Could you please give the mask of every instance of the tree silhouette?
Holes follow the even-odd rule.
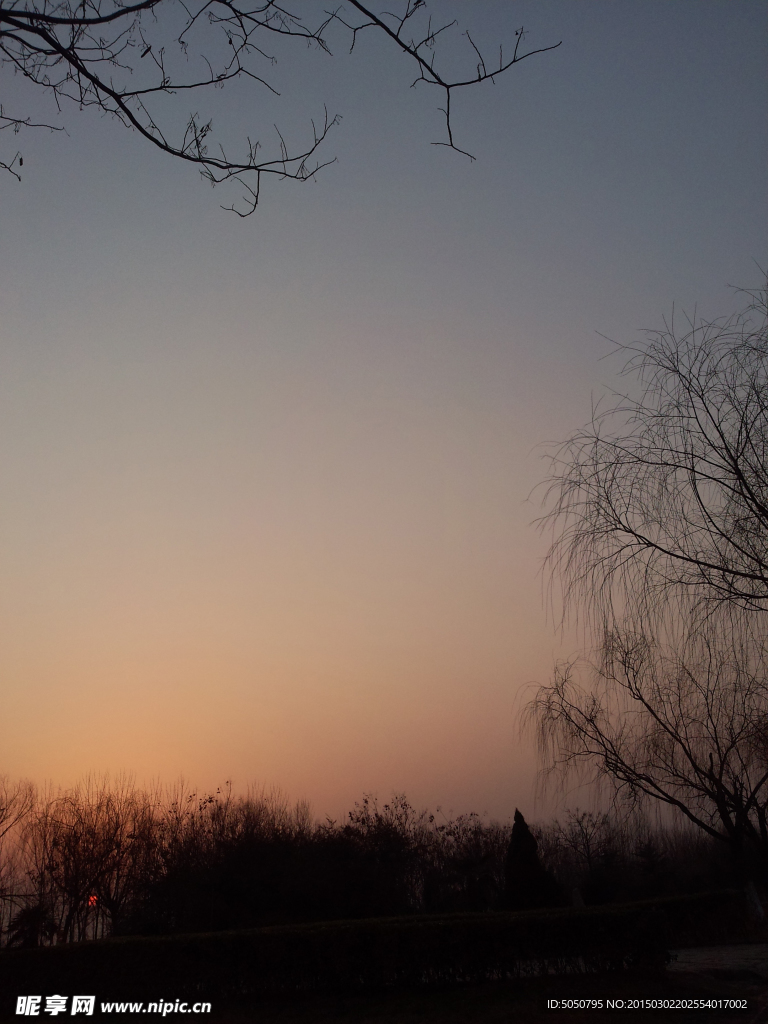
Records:
[[[689,318],[685,332],[679,333],[674,316],[661,330],[649,332],[647,342],[625,348],[629,357],[622,373],[637,380],[641,396],[622,395],[606,410],[595,409],[590,425],[570,438],[554,455],[546,498],[552,506],[540,523],[555,533],[548,559],[552,577],[562,583],[566,604],[577,601],[600,632],[615,613],[652,628],[673,614],[704,615],[723,605],[733,614],[768,612],[768,291],[767,287],[746,293],[746,309],[733,317],[711,321]]]
[[[552,684],[541,688],[528,708],[547,768],[561,774],[575,772],[593,782],[607,782],[616,794],[634,801],[648,798],[670,807],[742,858],[748,850],[768,864],[768,652],[765,617],[768,610],[768,288],[747,292],[747,307],[736,316],[711,322],[692,319],[681,336],[672,321],[631,352],[624,372],[639,379],[641,397],[622,396],[606,413],[595,412],[589,427],[572,437],[555,456],[549,493],[555,500],[544,521],[556,530],[548,561],[554,576],[562,581],[566,608],[576,600],[594,629],[595,649],[586,666],[588,685],[579,684],[574,663],[557,667]]]
[[[195,165],[212,185],[235,180],[244,188],[243,205],[235,211],[245,217],[256,208],[264,175],[306,182],[333,159],[320,156],[321,145],[340,118],[325,111],[319,122],[313,121],[305,143],[290,147],[276,126],[272,155],[263,156],[261,140],[249,137],[238,154],[231,154],[215,139],[212,123],[193,109],[184,115],[169,114],[168,97],[191,96],[246,79],[256,87],[279,96],[269,77],[281,46],[294,63],[308,47],[329,54],[340,45],[353,49],[360,35],[372,31],[389,43],[393,56],[404,55],[412,62],[416,80],[436,88],[442,95],[445,137],[434,144],[460,150],[454,139],[452,100],[457,90],[497,78],[525,58],[555,48],[560,43],[526,51],[523,45],[525,33],[520,29],[507,56],[500,45],[497,63],[488,64],[467,29],[468,70],[454,77],[443,71],[437,58],[441,38],[456,22],[433,25],[423,0],[406,0],[399,13],[351,0],[329,11],[297,0],[290,11],[275,0],[191,0],[136,0],[0,0],[0,63],[51,94],[60,108],[71,102],[82,108],[94,107],[115,117],[163,152]],[[30,117],[0,107],[0,129],[19,130],[37,125]],[[0,166],[17,177],[24,160],[18,151]]]
[[[520,811],[516,808],[505,864],[506,897],[505,902],[508,909],[519,910],[556,905],[562,900],[558,885],[541,862],[538,851],[538,843]]]
[[[537,726],[541,751],[550,771],[579,775],[594,783],[606,782],[616,794],[632,802],[646,797],[675,809],[708,836],[728,845],[739,857],[755,854],[768,865],[768,650],[765,639],[715,635],[711,617],[707,628],[666,646],[646,633],[615,630],[605,636],[598,664],[588,667],[590,685],[580,685],[572,666],[561,666],[550,685],[541,688],[528,710]]]

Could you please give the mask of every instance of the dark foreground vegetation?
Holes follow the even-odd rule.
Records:
[[[91,780],[70,791],[42,797],[23,787],[6,788],[2,861],[3,947],[0,952],[0,1020],[10,1017],[18,993],[92,993],[100,1000],[209,1000],[225,1020],[244,1020],[258,1006],[258,1020],[315,1020],[307,1008],[326,1006],[329,1020],[458,1020],[445,1007],[464,1005],[469,1019],[503,1020],[501,1005],[543,1006],[554,977],[571,979],[574,992],[588,975],[610,990],[616,976],[648,979],[643,994],[660,987],[673,947],[766,940],[761,901],[766,897],[762,867],[698,832],[580,810],[546,826],[530,828],[518,810],[510,823],[489,822],[474,814],[452,818],[416,811],[402,795],[382,805],[367,797],[341,822],[315,822],[304,805],[291,806],[276,795],[233,796],[229,788],[202,797],[181,788],[168,797],[126,783]],[[664,983],[669,991],[684,984],[679,978]]]
[[[18,992],[91,993],[99,1006],[104,1001],[210,1001],[216,1020],[307,1021],[346,1019],[392,1021],[508,1020],[513,1009],[526,1020],[544,1019],[547,998],[747,998],[751,1014],[686,1015],[686,1020],[751,1020],[768,993],[766,980],[750,976],[690,978],[664,975],[669,946],[692,941],[724,942],[766,936],[751,920],[745,896],[736,890],[600,907],[371,919],[170,936],[117,938],[32,949],[5,949],[0,954],[0,1020],[10,1019]],[[569,1015],[569,1019],[594,1019],[590,1014]]]
[[[107,937],[208,932],[305,923],[407,916],[473,914],[575,906],[602,906],[748,886],[756,913],[758,895],[764,896],[764,866],[736,856],[701,833],[652,825],[640,818],[622,821],[608,814],[572,812],[566,820],[531,830],[518,811],[513,823],[488,822],[473,814],[451,819],[415,810],[402,795],[383,805],[367,797],[341,822],[314,822],[304,804],[292,806],[273,794],[234,798],[229,789],[201,797],[183,788],[165,799],[129,784],[92,780],[70,791],[43,799],[17,788],[16,823],[5,835],[0,855],[3,945],[22,947],[62,944]]]
[[[173,993],[175,998],[221,1000],[316,991],[343,991],[469,984],[551,973],[622,970],[629,968],[660,970],[669,962],[668,947],[701,939],[718,942],[744,938],[750,934],[746,904],[739,892],[729,891],[604,907],[471,914],[431,915],[346,921],[158,937],[133,937],[55,946],[40,950],[5,950],[0,958],[0,990],[36,991],[44,979],[46,990],[101,992],[104,999],[161,999]]]

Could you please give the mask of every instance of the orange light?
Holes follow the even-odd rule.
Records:
[[[97,905],[98,899],[99,898],[95,895],[90,895],[88,899],[88,904],[89,906],[93,906]]]

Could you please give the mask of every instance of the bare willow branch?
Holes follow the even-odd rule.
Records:
[[[552,506],[540,523],[554,531],[548,562],[552,580],[562,584],[565,609],[582,608],[593,633],[595,656],[586,666],[587,686],[578,685],[574,665],[561,666],[528,706],[526,724],[534,726],[546,772],[559,779],[573,775],[598,786],[606,783],[617,797],[665,804],[739,854],[748,848],[768,862],[768,431],[768,288],[746,293],[747,307],[734,317],[709,322],[691,318],[684,333],[677,333],[674,317],[640,345],[623,349],[629,356],[623,373],[639,381],[639,398],[621,394],[605,412],[595,408],[590,425],[567,441],[554,456],[547,494]]]
[[[756,851],[768,862],[768,646],[762,637],[734,637],[726,619],[721,630],[713,630],[711,618],[706,632],[695,630],[672,647],[649,635],[616,629],[604,635],[597,664],[582,666],[590,678],[586,687],[579,683],[576,665],[559,666],[550,685],[541,688],[526,709],[527,723],[534,726],[548,773],[561,781],[570,776],[599,787],[607,785],[617,798],[633,801],[649,799],[672,808],[710,836],[728,844],[737,852]]]
[[[690,318],[680,335],[674,317],[642,344],[622,348],[630,356],[623,373],[638,380],[641,392],[639,399],[624,393],[608,409],[595,408],[590,425],[569,439],[552,457],[546,498],[552,505],[539,524],[554,531],[547,565],[553,580],[562,584],[565,606],[577,604],[599,628],[606,616],[637,615],[640,621],[658,620],[672,608],[707,615],[715,606],[728,605],[734,613],[768,611],[768,291],[748,293],[748,308],[731,318],[709,322]]]

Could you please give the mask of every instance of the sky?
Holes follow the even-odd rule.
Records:
[[[310,183],[267,182],[256,214],[243,220],[220,208],[237,199],[97,112],[54,107],[2,70],[3,104],[66,126],[66,134],[34,130],[0,142],[0,159],[23,150],[23,181],[0,176],[0,773],[68,786],[88,772],[130,773],[141,783],[187,778],[197,786],[274,787],[310,802],[316,815],[340,817],[365,793],[406,792],[413,804],[508,818],[517,805],[533,818],[545,813],[532,737],[520,733],[520,708],[580,642],[573,632],[560,633],[544,598],[542,564],[549,542],[535,528],[547,444],[563,440],[588,420],[592,401],[614,386],[620,365],[607,338],[630,343],[674,308],[717,317],[740,307],[730,286],[758,286],[768,261],[768,6],[755,0],[547,0],[462,4],[440,0],[435,14],[462,21],[444,57],[473,68],[460,28],[490,52],[524,25],[530,47],[562,44],[455,98],[455,137],[476,161],[430,143],[443,137],[438,93],[417,86],[407,62],[369,32],[349,56],[339,38],[334,58],[307,50],[285,52],[272,70],[280,99],[244,84],[218,91],[209,101],[224,134],[273,140],[275,120],[290,139],[304,140],[311,116],[342,114],[325,147],[335,162]]]

